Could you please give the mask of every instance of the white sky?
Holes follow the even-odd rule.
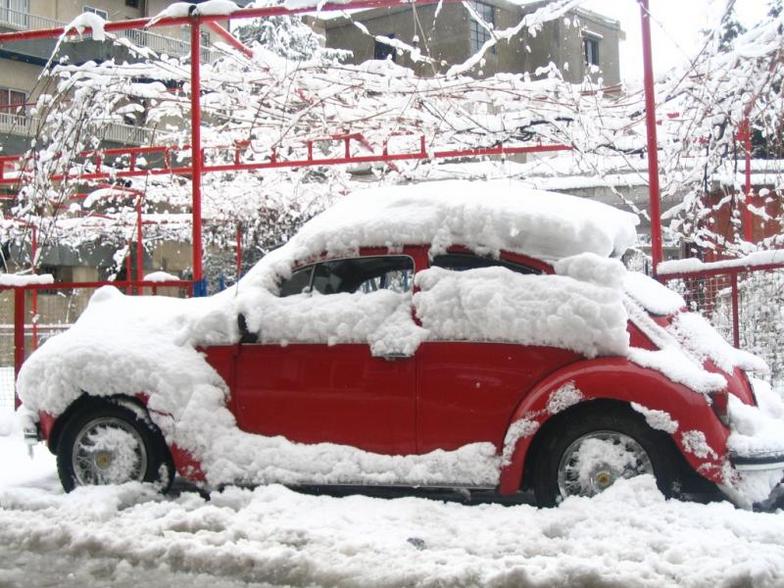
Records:
[[[651,23],[653,42],[654,69],[657,74],[663,73],[697,51],[701,30],[708,27],[719,18],[727,0],[649,0],[652,17]],[[582,6],[588,9],[619,20],[626,35],[626,40],[620,44],[622,78],[628,81],[642,79],[642,60],[640,10],[637,0],[586,0]],[[740,21],[747,26],[765,17],[767,10],[766,0],[736,0],[736,13]]]

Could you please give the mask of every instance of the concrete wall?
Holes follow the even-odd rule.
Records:
[[[432,75],[433,71],[444,72],[449,66],[461,63],[470,57],[470,13],[460,4],[449,4],[443,6],[434,27],[435,5],[417,8],[418,25],[412,12],[409,8],[377,9],[354,15],[354,19],[368,28],[369,36],[347,19],[330,19],[319,23],[314,27],[325,35],[327,47],[353,50],[353,63],[360,63],[374,58],[375,35],[393,36],[412,46],[415,33],[420,37],[419,47],[423,54],[435,59],[436,65],[412,63],[407,54],[396,56],[396,63],[413,69],[420,75]],[[586,72],[583,48],[583,35],[591,33],[600,43],[600,63],[604,84],[615,84],[620,80],[618,45],[623,35],[617,22],[583,10],[579,10],[570,14],[568,26],[562,18],[546,23],[535,36],[523,31],[508,41],[499,41],[494,50],[485,53],[485,63],[475,68],[471,73],[480,77],[488,76],[501,72],[533,74],[537,68],[546,66],[551,62],[555,63],[569,82],[581,82]],[[493,1],[495,28],[500,31],[517,25],[525,13],[519,8],[504,2]]]

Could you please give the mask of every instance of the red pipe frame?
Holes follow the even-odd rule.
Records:
[[[661,226],[660,192],[658,160],[658,145],[656,125],[656,114],[655,91],[652,57],[649,0],[638,0],[640,4],[643,48],[644,82],[646,117],[649,188],[649,211],[651,230],[651,251],[653,276],[657,275],[659,263],[663,260],[663,248]]]
[[[200,294],[202,291],[202,237],[201,192],[202,159],[203,155],[201,149],[201,118],[200,101],[201,87],[200,64],[201,45],[200,22],[197,18],[191,22],[190,34],[191,48],[191,132],[192,138],[191,152],[192,178],[191,182],[192,190],[192,253],[193,279],[198,285]]]
[[[385,144],[382,155],[352,156],[347,137],[345,158],[312,159],[312,142],[308,143],[308,159],[295,161],[279,161],[274,152],[269,162],[242,164],[235,160],[235,164],[204,166],[201,143],[200,78],[200,30],[202,22],[231,45],[250,57],[253,53],[218,23],[225,20],[301,14],[314,11],[312,6],[291,9],[280,6],[243,9],[225,15],[197,15],[160,19],[148,18],[106,23],[103,30],[110,32],[131,29],[189,25],[191,44],[191,124],[192,128],[191,167],[173,168],[169,165],[161,169],[135,170],[135,160],[138,153],[163,151],[165,160],[170,164],[171,147],[154,147],[100,151],[101,155],[131,154],[131,169],[113,173],[96,172],[91,174],[53,176],[53,180],[79,179],[90,180],[165,174],[188,174],[192,176],[193,252],[193,280],[198,283],[202,280],[201,205],[201,174],[210,172],[252,170],[309,165],[329,165],[437,158],[446,158],[569,150],[568,145],[546,145],[506,148],[502,146],[476,149],[438,151],[428,154],[423,144],[418,152],[389,154]],[[649,198],[651,229],[651,249],[654,276],[662,259],[661,216],[654,85],[649,12],[649,0],[639,0],[641,12],[648,154]],[[7,33],[0,33],[0,44],[11,42],[71,35],[64,27]],[[413,0],[402,3],[396,0],[356,0],[346,4],[327,4],[320,9],[326,11],[390,7],[412,4]],[[141,197],[137,203],[137,287],[143,284],[142,247]],[[15,365],[17,372],[24,358],[24,328],[15,331]],[[24,324],[24,288],[15,288],[15,322]],[[19,157],[2,156],[0,160],[0,184],[15,183],[16,179],[3,177],[5,162],[18,161]],[[750,197],[750,134],[747,128],[746,198]],[[462,0],[417,0],[416,4],[453,3]],[[241,265],[241,237],[238,226],[237,245],[237,266]],[[751,226],[744,215],[744,237]],[[36,292],[40,287],[26,287]],[[168,283],[152,283],[157,287]],[[99,158],[98,170],[102,162]]]

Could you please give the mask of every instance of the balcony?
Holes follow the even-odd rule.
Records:
[[[117,32],[117,36],[129,39],[133,44],[151,49],[157,53],[177,57],[189,56],[190,52],[190,45],[189,41],[174,38],[139,29],[129,29]],[[23,30],[64,27],[67,23],[57,20],[11,9],[0,6],[0,29],[11,30]],[[48,60],[57,39],[50,39],[45,42],[33,42],[27,41],[19,43],[21,53],[38,60]],[[202,61],[211,62],[215,59],[215,52],[208,47],[202,47]],[[16,52],[15,44],[5,44],[3,49]],[[92,41],[88,43],[97,43]]]
[[[151,144],[153,135],[153,129],[114,123],[109,123],[104,127],[103,142],[121,145],[139,146]],[[8,135],[23,138],[33,137],[37,131],[40,121],[38,117],[15,114],[0,111],[0,135]],[[28,141],[19,144],[29,145]]]

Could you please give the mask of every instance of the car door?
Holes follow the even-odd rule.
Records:
[[[478,442],[492,442],[500,449],[513,412],[527,390],[556,368],[579,359],[576,354],[567,350],[474,339],[469,332],[466,336],[445,340],[435,335],[422,344],[418,352],[418,379],[417,422],[419,449],[423,454],[437,449],[453,450],[465,445]],[[445,254],[433,255],[430,266],[459,271],[499,265],[520,274],[541,274],[546,266],[535,260],[517,262],[475,255],[461,247]],[[451,300],[451,304],[460,304],[459,300]]]
[[[375,345],[374,337],[403,316],[413,323],[410,299],[415,262],[409,255],[376,255],[363,257],[329,260],[300,269],[281,285],[279,303],[262,322],[259,342],[240,344],[236,362],[233,402],[240,427],[246,431],[269,436],[281,435],[292,441],[303,443],[334,443],[385,454],[410,454],[415,452],[415,357],[396,349]]]

